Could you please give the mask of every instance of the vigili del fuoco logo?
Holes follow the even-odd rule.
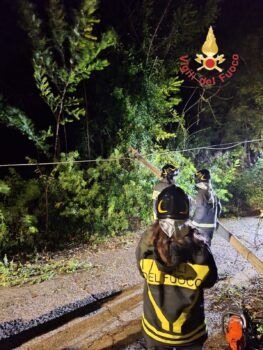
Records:
[[[219,49],[217,45],[215,36],[212,28],[210,25],[206,39],[201,49],[202,53],[203,54],[197,53],[195,60],[200,66],[195,70],[189,67],[190,60],[188,55],[180,56],[180,69],[181,73],[188,77],[189,79],[198,81],[201,86],[210,86],[225,83],[228,79],[232,78],[236,71],[239,64],[239,54],[233,54],[229,65],[227,70],[224,70],[221,65],[226,60],[223,54],[218,54]],[[209,71],[208,76],[198,74],[199,71],[205,71]],[[217,72],[221,73],[216,75]]]

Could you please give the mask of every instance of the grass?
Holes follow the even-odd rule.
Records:
[[[242,287],[234,286],[232,287],[228,287],[222,290],[215,298],[214,303],[222,303],[222,302],[231,300],[235,301],[239,300],[244,292],[244,288]]]
[[[68,246],[67,249],[63,250],[63,258],[57,257],[52,259],[50,252],[38,254],[39,253],[14,256],[14,259],[8,259],[6,255],[0,262],[0,287],[5,287],[20,286],[26,284],[37,284],[51,279],[59,274],[70,274],[76,272],[74,271],[88,270],[92,268],[92,264],[88,262],[83,262],[75,258],[71,259],[66,252],[72,249],[78,248],[78,245]],[[99,250],[107,245],[107,248],[127,247],[134,241],[134,232],[128,232],[127,234],[116,237],[111,237],[93,236],[89,243],[89,245],[93,251]]]
[[[64,260],[66,259],[55,260],[46,257],[46,261],[37,261],[37,259],[33,262],[27,262],[23,263],[19,262],[9,261],[6,254],[4,258],[0,263],[0,286],[5,287],[27,284],[36,284],[50,279],[59,274],[69,274],[73,273],[78,270],[88,270],[92,267],[91,263],[85,262],[81,262],[76,259],[72,259]]]

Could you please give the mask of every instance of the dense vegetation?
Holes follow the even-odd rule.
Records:
[[[207,166],[212,170],[214,187],[228,210],[237,214],[248,209],[260,209],[263,193],[259,142],[242,144],[236,148],[220,147],[216,150],[203,148],[181,152],[177,150],[261,138],[263,89],[260,82],[263,72],[259,60],[252,60],[258,55],[262,28],[246,25],[243,32],[233,31],[233,39],[244,61],[236,78],[224,86],[207,88],[183,80],[179,72],[179,55],[198,52],[204,40],[209,26],[220,22],[220,4],[219,0],[193,1],[110,1],[83,0],[75,1],[49,0],[45,5],[33,0],[16,1],[17,21],[29,48],[31,68],[35,86],[34,94],[39,106],[37,116],[17,103],[10,103],[12,96],[3,92],[0,101],[0,122],[4,127],[16,130],[30,143],[30,154],[25,154],[25,158],[35,171],[24,172],[18,168],[11,168],[0,177],[0,252],[6,253],[48,248],[56,249],[70,241],[88,242],[107,235],[118,235],[135,229],[142,223],[151,222],[151,192],[155,179],[144,167],[131,158],[128,152],[130,146],[137,148],[158,167],[169,161],[180,167],[179,185],[190,194],[194,194],[193,175],[197,168]],[[228,29],[224,23],[220,39],[225,42],[224,51],[232,51],[232,44],[224,35]],[[38,165],[41,161],[55,163],[48,165]],[[252,8],[249,17],[258,9]],[[88,162],[75,162],[84,159]]]

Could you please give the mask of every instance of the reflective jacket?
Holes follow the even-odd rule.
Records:
[[[204,245],[200,246],[196,244],[191,245],[191,249],[187,248],[182,255],[182,259],[173,259],[178,262],[171,266],[167,267],[158,258],[150,241],[151,231],[150,229],[143,234],[136,251],[136,256],[139,270],[145,281],[143,301],[144,299],[142,323],[144,335],[146,339],[148,347],[160,346],[171,347],[190,346],[206,339],[207,333],[205,322],[204,309],[203,288],[211,288],[217,280],[217,269],[211,252],[208,246]],[[173,254],[178,254],[175,250]]]
[[[219,200],[214,193],[211,187],[206,190],[202,189],[198,189],[198,193],[196,197],[192,202],[191,215],[191,225],[197,228],[199,232],[214,231],[217,225],[217,219],[220,214],[221,209],[221,205]]]

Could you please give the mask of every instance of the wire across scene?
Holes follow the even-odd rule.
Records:
[[[156,155],[161,155],[177,153],[182,153],[191,151],[204,150],[208,150],[221,151],[230,149],[234,148],[243,144],[254,143],[259,143],[263,141],[262,137],[261,139],[246,140],[227,143],[212,145],[203,146],[191,148],[189,148],[159,152],[158,151],[145,154],[141,154],[145,157]],[[18,167],[39,166],[44,166],[74,163],[80,163],[78,164],[88,163],[107,162],[111,162],[123,160],[134,160],[134,157],[117,157],[115,158],[107,158],[89,159],[69,161],[61,161],[47,162],[25,163],[18,163],[0,164],[0,168],[13,167]]]

